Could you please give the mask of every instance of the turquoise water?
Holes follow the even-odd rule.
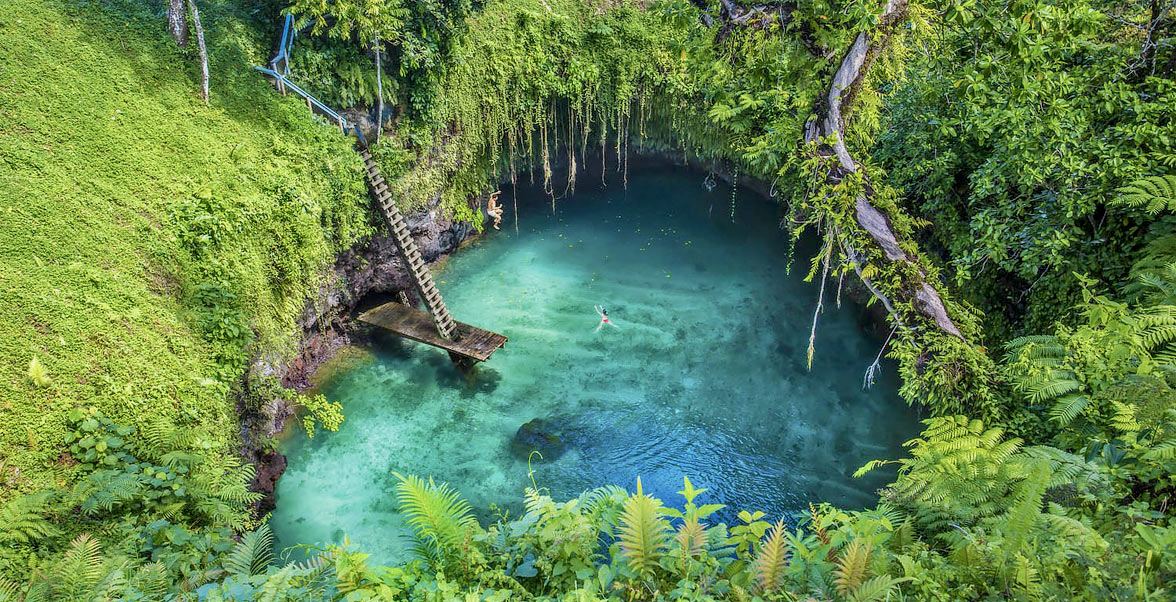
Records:
[[[855,480],[848,475],[869,459],[899,457],[901,443],[916,434],[916,415],[897,397],[895,369],[888,364],[872,390],[862,390],[862,374],[877,354],[885,335],[868,334],[860,309],[848,304],[835,310],[828,290],[829,309],[821,318],[811,373],[805,367],[806,344],[818,289],[801,281],[811,249],[800,249],[793,275],[785,275],[789,243],[778,227],[779,209],[750,194],[738,194],[732,223],[732,190],[721,186],[708,193],[698,173],[660,167],[629,175],[628,191],[616,186],[603,190],[582,181],[575,197],[559,201],[553,216],[548,199],[533,191],[520,191],[520,233],[515,235],[510,208],[502,227],[452,256],[435,277],[456,319],[506,334],[511,341],[469,377],[455,372],[444,352],[395,338],[375,336],[370,358],[336,374],[323,388],[328,397],[341,402],[347,419],[338,433],[321,433],[310,441],[300,432],[283,444],[290,466],[278,485],[273,527],[281,544],[341,542],[345,535],[383,563],[407,557],[406,529],[395,508],[393,471],[431,476],[456,486],[486,520],[492,504],[515,509],[528,480],[526,458],[510,445],[518,427],[537,417],[555,425],[566,448],[561,456],[534,462],[536,482],[562,499],[610,482],[633,489],[639,475],[646,490],[676,505],[683,475],[710,491],[702,499],[778,516],[821,500],[852,509],[872,504],[887,475]],[[596,331],[595,304],[604,304],[617,327]]]

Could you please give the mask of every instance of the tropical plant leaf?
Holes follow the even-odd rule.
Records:
[[[461,542],[478,528],[469,503],[446,483],[438,485],[431,479],[427,482],[414,475],[405,476],[394,472],[398,480],[397,493],[399,507],[419,542],[434,554],[427,558],[436,561],[453,552]]]
[[[1124,206],[1134,208],[1143,208],[1153,215],[1158,214],[1163,211],[1176,211],[1176,176],[1170,175],[1160,175],[1147,177],[1134,181],[1118,190],[1119,196],[1114,203]]]
[[[758,549],[754,563],[754,572],[760,591],[769,594],[775,593],[782,585],[790,556],[786,543],[784,522],[782,518],[773,525]]]
[[[637,492],[628,498],[624,503],[620,517],[619,541],[621,553],[632,572],[647,577],[651,576],[661,557],[668,546],[669,523],[661,517],[661,501],[644,494],[639,477],[637,483]]]
[[[263,574],[272,560],[272,533],[268,524],[263,524],[254,531],[243,536],[223,562],[224,568],[232,574],[243,576],[249,576]]]

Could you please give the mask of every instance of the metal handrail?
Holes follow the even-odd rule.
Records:
[[[304,98],[316,108],[338,122],[345,128],[351,123],[343,116],[326,105],[292,82],[283,75],[272,69],[258,66],[254,66],[255,69],[275,78],[283,85]]]
[[[278,52],[270,62],[271,69],[276,71],[278,62],[285,59],[282,70],[284,75],[289,73],[289,47],[292,43],[294,34],[293,27],[294,19],[291,14],[287,14],[285,18],[284,26]]]

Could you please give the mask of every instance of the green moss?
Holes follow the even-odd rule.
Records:
[[[250,66],[264,63],[269,45],[239,10],[218,2],[201,4],[211,55],[212,103],[206,108],[198,96],[199,64],[169,40],[160,8],[128,1],[96,2],[10,0],[0,4],[0,240],[0,428],[0,498],[70,480],[74,469],[61,456],[68,410],[84,403],[125,424],[142,424],[160,415],[212,427],[223,447],[235,440],[236,424],[230,393],[250,352],[263,348],[279,358],[295,349],[296,317],[322,281],[322,271],[337,251],[372,233],[358,158],[344,138],[309,119],[304,104],[277,95]],[[51,381],[38,388],[28,374],[35,356]]]

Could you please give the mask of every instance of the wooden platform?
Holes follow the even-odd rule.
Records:
[[[457,332],[461,334],[460,340],[443,339],[439,335],[431,315],[424,311],[395,302],[391,302],[375,308],[360,315],[358,319],[363,322],[386,329],[398,335],[423,343],[440,348],[463,357],[477,361],[487,361],[493,353],[507,342],[507,336],[484,330],[461,322],[455,322]]]

